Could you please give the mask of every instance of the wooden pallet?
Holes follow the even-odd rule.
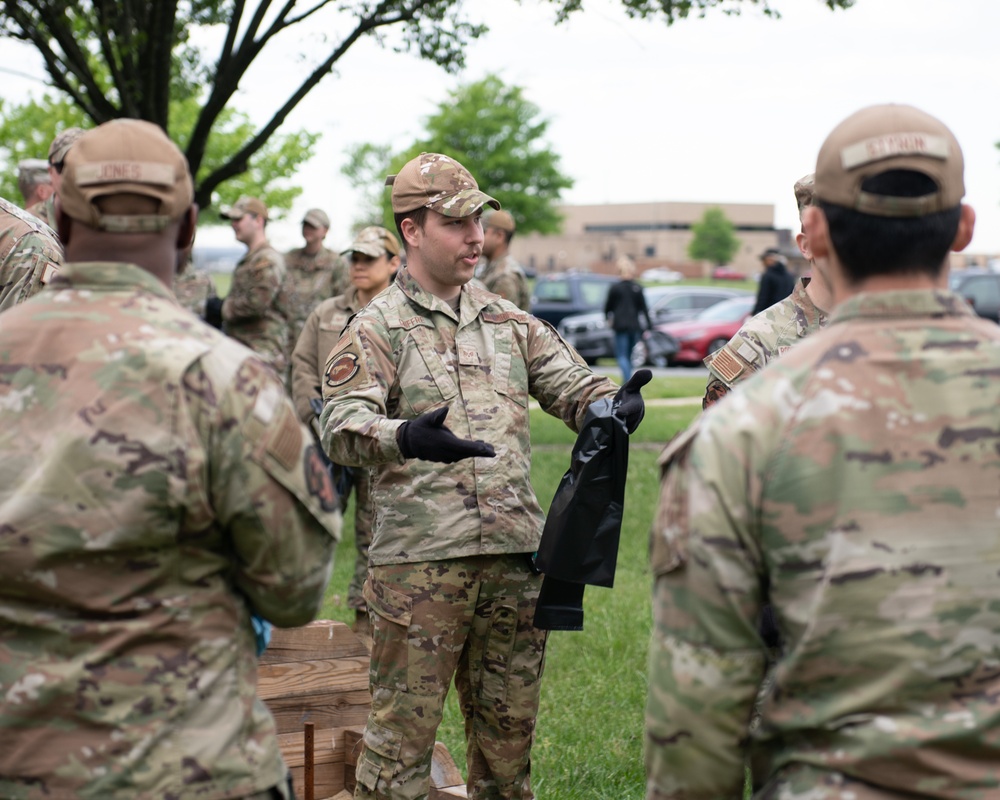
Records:
[[[270,645],[261,658],[258,669],[258,694],[271,710],[277,725],[280,749],[292,774],[299,800],[350,800],[355,784],[354,770],[365,723],[370,711],[369,674],[369,653],[367,647],[347,625],[336,621],[320,620],[298,628],[273,630]],[[432,764],[430,799],[450,800],[467,797],[463,777],[443,743],[437,743]]]

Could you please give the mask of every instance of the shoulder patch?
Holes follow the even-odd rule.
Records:
[[[266,452],[288,471],[292,471],[295,467],[302,448],[303,438],[301,428],[294,414],[289,407],[285,406],[278,425],[273,426],[266,447]]]
[[[304,467],[307,489],[310,495],[315,497],[324,511],[329,512],[339,509],[339,502],[337,493],[327,465],[315,444],[311,444],[305,449],[304,460]]]
[[[709,366],[712,370],[716,372],[722,380],[731,385],[734,382],[746,371],[747,365],[733,354],[727,346],[717,351]]]
[[[482,319],[486,322],[497,324],[512,320],[523,323],[527,321],[525,317],[525,312],[509,310],[501,312],[489,312],[483,311],[481,314]]]
[[[358,354],[347,351],[343,351],[331,357],[326,366],[326,385],[332,388],[336,388],[349,382],[360,371]]]

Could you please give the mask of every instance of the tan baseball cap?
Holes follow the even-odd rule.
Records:
[[[62,172],[61,205],[66,214],[90,227],[111,232],[132,232],[159,231],[184,214],[193,202],[193,183],[185,156],[157,124],[135,119],[114,119],[88,131],[77,139],[66,153]],[[138,195],[159,201],[158,213],[145,215],[103,214],[96,201],[101,198],[120,194]]]
[[[385,228],[380,226],[369,226],[359,231],[350,247],[341,252],[343,256],[357,251],[372,258],[378,258],[384,254],[392,256],[399,255],[400,247],[397,238]]]
[[[52,166],[57,166],[64,162],[67,153],[72,144],[85,133],[84,129],[77,127],[70,127],[57,134],[52,141],[48,153],[48,163]]]
[[[484,226],[496,228],[508,232],[513,233],[516,227],[514,218],[510,213],[504,210],[495,210],[488,213],[483,220]]]
[[[402,213],[425,207],[452,218],[460,218],[472,215],[485,204],[500,210],[500,203],[480,190],[474,178],[461,164],[446,155],[435,153],[423,153],[406,163],[398,174],[387,176],[386,185],[392,185],[391,199],[393,213]]]
[[[227,219],[234,220],[241,219],[246,213],[251,213],[266,220],[268,219],[268,210],[265,204],[256,197],[242,196],[231,206],[223,207],[220,211],[220,217]]]
[[[889,217],[916,217],[957,207],[965,193],[963,174],[964,164],[961,148],[951,131],[941,122],[927,113],[908,105],[887,104],[864,108],[840,123],[827,138],[819,152],[815,174],[815,197],[823,201],[871,215]],[[937,184],[937,191],[921,197],[892,197],[864,192],[860,186],[867,179],[891,170],[908,170],[925,174]]]
[[[314,208],[307,211],[303,217],[302,222],[317,228],[330,228],[330,218],[322,209]]]

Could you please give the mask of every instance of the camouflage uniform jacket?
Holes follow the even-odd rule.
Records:
[[[420,562],[484,554],[534,552],[540,539],[544,516],[530,484],[529,397],[577,431],[592,400],[614,395],[617,387],[607,379],[594,374],[548,325],[492,294],[464,285],[458,315],[443,301],[429,294],[403,268],[394,283],[356,315],[326,365],[324,378],[323,445],[337,464],[376,466],[372,495],[376,514],[369,556],[373,565]],[[416,459],[404,460],[395,435],[402,422],[444,405],[450,409],[446,424],[458,437],[484,440],[495,446],[496,456],[442,464]]]
[[[286,775],[270,714],[256,695],[256,657],[250,610],[284,627],[309,622],[322,600],[340,527],[335,495],[314,447],[274,376],[253,353],[186,313],[159,280],[132,264],[68,264],[51,286],[30,301],[0,315],[0,403],[5,413],[0,440],[0,797],[27,798],[240,798],[279,784]]]
[[[356,288],[352,286],[345,294],[325,300],[310,313],[292,354],[292,397],[299,419],[308,425],[314,416],[310,403],[310,398],[321,397],[324,369],[327,359],[339,341],[349,320],[360,308]]]
[[[522,268],[509,253],[500,258],[488,262],[479,278],[488,291],[498,295],[514,304],[525,311],[530,311],[530,292],[528,288],[527,279]]]
[[[0,311],[13,307],[35,294],[58,273],[63,259],[62,248],[49,228],[32,215],[0,198]]]
[[[780,356],[802,339],[814,333],[828,323],[828,313],[815,305],[805,290],[811,278],[799,279],[791,295],[748,320],[724,347],[707,357],[704,362],[710,372],[703,407],[707,407],[729,392],[734,384],[757,372],[772,359]]]
[[[54,194],[47,199],[39,202],[26,209],[27,213],[37,218],[54,231],[55,227]]]
[[[672,448],[653,530],[653,567],[656,583],[646,746],[651,798],[739,798],[744,776],[743,746],[749,738],[756,796],[794,799],[995,798],[1000,795],[998,632],[1000,627],[1000,539],[997,535],[997,490],[1000,474],[996,445],[1000,420],[1000,327],[975,316],[961,297],[947,291],[900,291],[857,295],[838,306],[829,325],[741,386]],[[747,725],[768,658],[756,622],[764,602],[772,603],[784,645],[773,672],[773,686],[760,701],[760,726],[748,735]]]
[[[174,293],[179,303],[185,308],[197,316],[204,319],[205,307],[208,299],[217,296],[215,285],[211,277],[204,270],[195,269],[190,263],[183,273],[175,277],[173,288]]]
[[[287,300],[284,283],[286,271],[283,257],[266,242],[246,254],[235,267],[230,288],[222,307],[223,329],[225,333],[250,348],[274,368],[279,376],[285,375],[290,347]]]
[[[286,270],[286,288],[290,333],[290,347],[294,347],[309,314],[319,302],[343,294],[350,287],[348,267],[343,257],[323,246],[316,254],[308,254],[303,247],[291,250],[284,255]]]

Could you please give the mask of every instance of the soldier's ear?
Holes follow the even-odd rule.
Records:
[[[959,252],[965,249],[971,241],[973,234],[975,223],[975,214],[974,209],[970,206],[962,204],[959,224],[955,239],[951,247],[951,251]]]
[[[187,210],[182,218],[178,230],[178,235],[176,245],[179,250],[184,250],[193,244],[197,222],[198,208],[198,204],[194,203]]]
[[[826,218],[821,209],[815,206],[809,206],[802,210],[802,231],[807,239],[813,258],[829,258],[831,248]]]

